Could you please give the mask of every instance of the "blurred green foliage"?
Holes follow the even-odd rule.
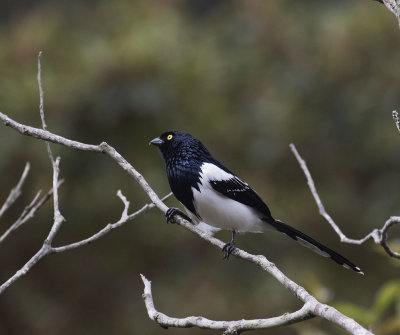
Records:
[[[375,325],[378,334],[389,334],[400,333],[400,320],[399,316],[400,310],[400,281],[398,280],[387,282],[380,288],[376,294],[373,305],[369,308],[364,308],[348,302],[338,303],[334,306],[347,315],[365,324]]]
[[[139,170],[160,195],[170,192],[160,156],[147,142],[167,129],[183,129],[201,139],[217,157],[257,189],[277,217],[309,234],[347,256],[363,269],[366,275],[361,277],[305,250],[284,236],[250,234],[239,236],[238,245],[251,252],[264,254],[293,279],[319,298],[349,312],[365,326],[383,334],[397,334],[400,316],[398,287],[399,263],[370,242],[360,247],[343,244],[318,214],[302,173],[288,148],[289,143],[294,142],[307,162],[326,208],[348,236],[358,238],[381,226],[390,215],[399,215],[400,143],[390,112],[400,104],[400,36],[397,23],[385,7],[372,1],[354,0],[332,1],[303,0],[247,1],[191,1],[187,0],[147,1],[7,1],[0,3],[0,110],[16,120],[40,127],[38,90],[36,79],[38,51],[43,50],[42,71],[48,127],[55,133],[89,143],[109,142]],[[141,297],[140,272],[152,280],[156,307],[172,316],[201,315],[215,320],[274,316],[298,308],[300,303],[277,283],[254,266],[235,259],[223,263],[220,252],[178,227],[165,224],[161,213],[153,211],[86,247],[45,258],[0,297],[0,334],[159,334],[165,332],[148,319]],[[67,220],[54,243],[58,245],[84,238],[119,218],[122,205],[115,193],[120,188],[132,203],[132,211],[147,202],[146,196],[130,177],[104,156],[53,146],[56,153],[61,156],[61,177],[66,180],[60,191],[61,210]],[[2,231],[12,223],[37,191],[51,187],[51,169],[43,142],[20,135],[7,127],[0,127],[0,204],[17,181],[26,161],[31,161],[32,169],[21,198],[0,223]],[[33,220],[1,245],[0,269],[1,281],[5,280],[29,259],[42,243],[52,222],[52,208],[49,202]],[[318,318],[297,325],[258,333],[289,334],[343,334],[341,330]],[[200,330],[168,329],[168,334],[205,334]],[[391,233],[394,240],[399,231],[396,226]],[[226,240],[230,237],[228,232],[217,235]]]

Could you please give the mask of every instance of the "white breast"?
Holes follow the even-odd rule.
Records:
[[[263,232],[267,225],[260,219],[261,214],[254,209],[246,205],[231,199],[214,190],[210,184],[209,180],[229,180],[235,176],[221,169],[215,165],[210,163],[203,163],[201,170],[201,176],[199,186],[199,190],[192,188],[194,200],[194,205],[197,212],[201,217],[203,221],[212,226],[223,229],[234,230],[238,232]]]

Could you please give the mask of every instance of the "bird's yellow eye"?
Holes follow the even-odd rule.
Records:
[[[172,136],[171,134],[167,136],[167,140],[171,140],[173,138],[173,134]]]

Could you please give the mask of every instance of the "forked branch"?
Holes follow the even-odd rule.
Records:
[[[385,222],[384,226],[380,229],[375,229],[363,238],[359,239],[354,239],[348,238],[334,221],[331,216],[327,213],[323,204],[320,198],[316,189],[315,184],[304,159],[300,155],[297,150],[294,144],[290,144],[290,148],[298,162],[307,180],[308,185],[316,203],[318,207],[320,215],[324,217],[340,238],[340,242],[346,243],[360,245],[367,241],[372,239],[375,243],[381,245],[384,249],[391,257],[400,258],[400,254],[391,250],[387,243],[388,231],[390,227],[397,223],[400,223],[400,216],[392,216]]]
[[[144,284],[144,290],[143,297],[149,317],[163,328],[175,327],[178,328],[185,328],[196,327],[200,328],[224,331],[224,335],[235,335],[247,330],[265,329],[288,325],[306,320],[314,317],[314,316],[310,309],[309,303],[305,303],[302,308],[292,313],[286,313],[280,316],[264,319],[245,320],[245,319],[233,321],[218,321],[212,320],[199,316],[191,316],[183,318],[176,318],[170,317],[160,312],[155,308],[153,298],[152,296],[151,283],[145,276],[141,274],[141,278]]]

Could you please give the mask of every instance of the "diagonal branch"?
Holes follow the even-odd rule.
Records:
[[[4,203],[0,209],[0,219],[4,214],[12,205],[18,198],[21,194],[21,190],[24,183],[26,179],[30,169],[30,164],[31,163],[27,162],[24,169],[19,181],[15,187],[11,190],[9,195]]]
[[[395,16],[399,23],[399,27],[400,25],[400,0],[373,0],[379,2],[385,5],[388,10]]]
[[[340,242],[346,243],[360,245],[367,241],[371,239],[377,244],[380,244],[390,256],[400,259],[400,254],[395,252],[391,250],[387,244],[387,233],[390,227],[396,223],[400,223],[400,216],[393,216],[389,218],[381,229],[375,229],[370,233],[363,238],[359,239],[353,239],[349,238],[343,233],[339,227],[334,221],[331,216],[327,213],[323,204],[319,196],[314,183],[313,179],[304,159],[300,155],[297,150],[294,144],[290,144],[290,148],[298,162],[307,180],[308,185],[316,203],[318,207],[320,215],[324,217],[340,238]]]
[[[29,205],[25,207],[25,208],[18,219],[0,236],[0,244],[14,231],[20,227],[24,224],[29,220],[33,218],[36,213],[42,206],[53,194],[53,189],[51,189],[38,201],[41,191],[39,191]],[[59,187],[63,183],[63,179],[59,183]]]
[[[400,135],[400,120],[398,112],[395,109],[392,113],[392,116],[396,126],[399,132]]]
[[[400,0],[382,0],[383,3],[387,8],[396,18],[399,22],[399,27],[400,25]]]
[[[156,310],[152,296],[151,283],[145,276],[141,274],[141,278],[144,284],[144,290],[143,297],[149,317],[163,328],[173,327],[182,328],[198,327],[204,329],[223,330],[226,335],[230,334],[235,335],[247,330],[268,329],[300,322],[314,317],[310,310],[310,303],[305,303],[302,308],[295,312],[291,313],[286,313],[281,316],[263,319],[228,321],[218,321],[212,320],[199,316],[193,316],[182,318],[176,318],[170,317]]]
[[[83,151],[88,151],[101,153],[105,153],[117,163],[121,167],[136,180],[149,197],[154,204],[165,213],[168,208],[158,197],[147,182],[139,172],[121,155],[111,146],[105,142],[103,142],[98,145],[87,144],[71,140],[61,136],[57,135],[45,130],[21,124],[0,112],[0,120],[6,125],[16,130],[24,135],[66,146],[67,147]]]

